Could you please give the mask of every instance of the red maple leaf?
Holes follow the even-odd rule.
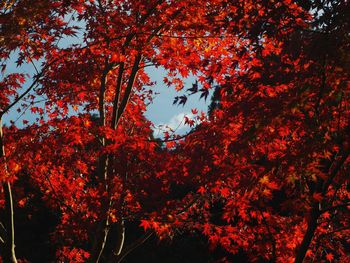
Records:
[[[332,262],[334,261],[334,255],[332,253],[328,253],[326,256],[327,261]]]

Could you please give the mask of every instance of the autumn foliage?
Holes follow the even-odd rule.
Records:
[[[349,262],[350,217],[350,108],[349,5],[347,1],[277,0],[210,0],[150,0],[68,0],[5,0],[0,3],[0,65],[2,69],[0,84],[0,179],[2,183],[0,209],[0,254],[3,262],[35,262],[27,247],[32,242],[50,243],[36,258],[42,262],[127,262],[127,257],[152,236],[162,240],[175,240],[182,235],[206,240],[208,250],[223,249],[225,255],[217,262],[231,262],[236,255],[243,262]],[[154,124],[145,117],[147,106],[155,96],[148,67],[162,68],[168,73],[163,85],[176,89],[179,94],[173,101],[181,106],[191,94],[199,93],[201,98],[212,101],[208,114],[192,109],[193,118],[186,117],[184,121],[192,130],[185,136],[176,135],[172,130],[166,131],[162,139],[153,138]],[[42,215],[51,223],[45,240],[26,234],[25,224],[36,221]],[[32,66],[36,72],[32,75],[23,73],[22,65]],[[190,76],[196,79],[191,87],[185,87],[184,79]],[[11,120],[15,112],[20,118]],[[7,70],[14,65],[19,67],[15,70]]]

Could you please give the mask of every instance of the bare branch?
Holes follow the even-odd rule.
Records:
[[[113,254],[108,262],[110,263],[115,262],[119,263],[122,262],[123,259],[134,250],[147,241],[154,233],[153,231],[147,231],[144,235],[139,238],[123,250],[122,255],[121,253],[118,257],[116,254]]]
[[[322,212],[320,212],[321,214],[329,211],[333,211],[338,209],[341,208],[345,208],[349,206],[350,206],[350,202],[346,203],[340,204],[330,207],[326,208],[320,211]]]
[[[47,68],[48,68],[57,61],[58,61],[58,58],[52,61],[44,67],[42,69],[40,73],[35,75],[32,84],[19,96],[10,104],[3,110],[0,113],[0,118],[6,113],[13,107],[29,93],[33,88],[37,86],[40,80],[40,79],[44,74]]]

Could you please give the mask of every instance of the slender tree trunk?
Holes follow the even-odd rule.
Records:
[[[14,227],[14,217],[13,202],[12,195],[11,186],[9,182],[3,184],[5,196],[5,211],[6,217],[7,217],[5,222],[7,233],[6,239],[4,247],[3,258],[4,263],[17,263],[17,261],[15,253],[15,246],[14,239],[15,241],[14,232],[15,228]]]
[[[4,263],[18,263],[15,255],[15,244],[14,242],[15,238],[14,233],[15,229],[14,224],[14,215],[13,202],[11,186],[10,182],[3,183],[5,203],[5,222],[4,220],[6,230],[6,234],[3,246],[2,245],[3,250],[1,255]],[[5,151],[3,139],[2,120],[0,116],[0,161],[5,162],[5,170],[7,170],[6,160],[5,155]]]
[[[309,217],[307,229],[304,235],[302,242],[297,251],[296,257],[295,259],[295,263],[302,263],[305,257],[307,251],[309,247],[314,236],[315,231],[317,228],[317,221],[320,215],[318,208],[318,203],[316,203],[312,208],[310,212],[310,217]]]
[[[108,207],[105,208],[103,214],[107,214],[98,224],[96,232],[96,235],[94,239],[93,245],[89,262],[94,263],[99,263],[105,246],[108,233],[109,230],[108,225]],[[99,108],[99,126],[103,128],[106,124],[105,99],[106,88],[107,76],[110,70],[110,66],[106,58],[104,69],[100,81]],[[108,156],[108,155],[104,154],[99,156],[98,163],[98,179],[105,181],[106,192],[108,189],[107,180]],[[101,142],[103,147],[107,144],[105,138],[101,138]]]
[[[148,240],[154,233],[153,231],[148,231],[142,236],[136,240],[131,244],[125,248],[122,248],[119,253],[118,256],[116,252],[111,253],[111,254],[108,259],[108,263],[118,263],[122,262],[127,255],[136,249]]]
[[[93,263],[97,263],[100,262],[103,251],[106,243],[108,232],[108,221],[106,220],[104,220],[99,223],[94,244],[90,258],[89,262]]]
[[[120,256],[123,249],[125,237],[125,227],[124,220],[119,220],[121,221],[117,223],[117,240],[115,246],[114,252],[113,252],[116,257]]]

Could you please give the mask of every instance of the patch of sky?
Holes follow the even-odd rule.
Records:
[[[173,102],[175,97],[184,94],[192,85],[196,80],[194,76],[191,76],[185,79],[184,84],[184,88],[177,92],[174,87],[168,87],[163,80],[167,75],[166,69],[151,67],[146,70],[150,77],[156,84],[151,87],[156,96],[154,98],[152,103],[148,105],[146,117],[154,123],[154,133],[155,137],[162,137],[164,131],[171,129],[177,134],[184,134],[191,129],[188,125],[185,125],[185,116],[191,118],[195,117],[190,110],[197,109],[199,112],[202,111],[206,113],[210,102],[210,95],[206,101],[202,98],[200,98],[200,93],[188,96],[187,102],[183,105],[174,105]]]

